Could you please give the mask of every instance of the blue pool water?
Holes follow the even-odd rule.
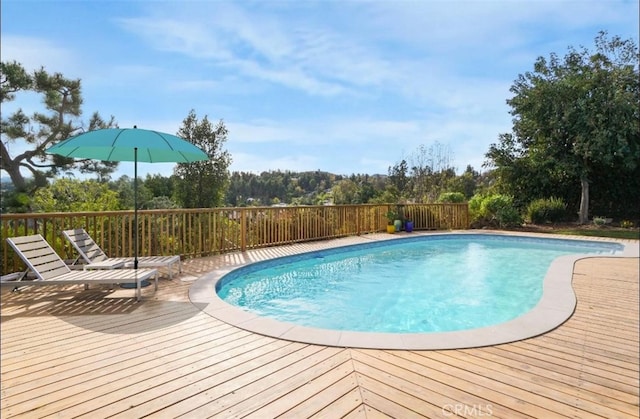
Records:
[[[515,318],[532,309],[541,298],[543,279],[552,261],[559,256],[569,254],[613,254],[623,249],[620,244],[582,241],[464,234],[426,236],[351,246],[281,258],[249,265],[234,271],[222,278],[216,285],[216,291],[222,300],[259,315],[308,327],[350,331],[396,333],[416,333],[467,330],[501,323]]]

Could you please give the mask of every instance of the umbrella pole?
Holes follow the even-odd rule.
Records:
[[[134,269],[137,270],[138,268],[138,237],[139,233],[138,222],[138,215],[137,213],[138,209],[137,194],[137,158],[138,148],[134,146],[134,238]],[[121,284],[121,288],[136,288],[136,284]],[[148,280],[144,279],[140,284],[143,288],[151,284]]]
[[[134,269],[138,270],[138,233],[139,235],[138,226],[138,217],[137,213],[138,209],[137,194],[137,157],[138,149],[136,146],[134,149],[134,224],[135,228],[134,241]]]

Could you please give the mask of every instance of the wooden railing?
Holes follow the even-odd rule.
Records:
[[[2,256],[1,274],[24,270],[23,265],[7,244],[4,238],[36,234],[41,234],[64,259],[73,259],[75,255],[62,236],[61,231],[74,228],[84,228],[110,257],[133,256],[134,232],[139,235],[139,255],[166,255],[179,254],[186,258],[201,257],[209,255],[291,243],[325,239],[385,231],[387,222],[385,215],[391,209],[412,220],[416,230],[465,229],[469,226],[468,205],[461,204],[354,205],[226,208],[161,210],[138,210],[138,227],[134,227],[134,211],[66,213],[3,214],[1,224],[2,239],[0,245]]]

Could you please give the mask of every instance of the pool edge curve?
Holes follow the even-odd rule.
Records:
[[[572,282],[575,261],[596,257],[639,257],[638,245],[633,246],[620,240],[530,233],[464,230],[447,232],[420,232],[393,236],[379,235],[369,235],[363,243],[380,240],[401,240],[408,237],[450,234],[483,234],[588,241],[602,241],[624,245],[624,250],[615,255],[574,254],[558,257],[551,264],[544,278],[542,296],[534,308],[515,319],[495,325],[462,331],[418,333],[381,333],[342,331],[312,328],[283,322],[249,313],[222,300],[215,291],[215,285],[226,273],[258,261],[248,262],[214,270],[197,279],[189,289],[189,300],[205,313],[223,322],[254,333],[279,339],[327,346],[398,350],[417,350],[458,349],[497,345],[526,339],[546,333],[558,327],[573,315],[577,302]],[[351,245],[338,239],[323,247],[290,253],[292,255]]]

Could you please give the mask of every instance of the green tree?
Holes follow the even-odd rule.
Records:
[[[566,199],[568,194],[559,194],[562,183],[573,182],[575,190],[580,190],[579,222],[584,223],[588,220],[590,186],[601,173],[615,173],[618,180],[637,170],[640,157],[640,108],[640,83],[638,67],[639,59],[638,49],[633,40],[623,40],[619,37],[609,38],[606,32],[600,32],[595,39],[595,53],[583,48],[577,50],[571,47],[563,59],[552,53],[549,58],[539,57],[535,63],[533,71],[520,75],[511,88],[514,97],[507,101],[513,116],[513,134],[501,134],[499,144],[492,144],[487,155],[489,165],[496,167],[499,175],[508,177],[506,184],[516,183],[518,189],[533,188],[537,193],[529,199],[548,196],[562,196]],[[626,194],[632,201],[626,205],[637,205],[638,190]],[[600,188],[600,193],[608,192]]]
[[[175,176],[165,177],[159,174],[152,175],[148,174],[147,175],[143,183],[144,186],[149,190],[153,197],[170,197],[173,195],[175,183]]]
[[[227,139],[228,131],[221,119],[215,127],[209,122],[207,115],[200,122],[192,109],[183,122],[183,126],[179,130],[178,135],[202,149],[209,156],[209,160],[190,163],[179,163],[174,170],[174,174],[180,179],[177,183],[175,191],[184,208],[205,208],[219,206],[224,202],[225,192],[229,182],[229,175],[228,168],[232,162],[229,153],[222,148]]]
[[[348,179],[344,179],[333,185],[332,190],[333,200],[334,204],[357,204],[362,203],[360,200],[359,188],[357,184],[353,181]]]
[[[174,209],[179,208],[177,204],[167,196],[155,196],[141,206],[144,209]]]
[[[460,203],[465,202],[466,197],[465,197],[464,193],[460,192],[445,192],[441,193],[436,202],[441,203]]]
[[[447,190],[447,184],[451,179],[455,177],[455,171],[452,166],[453,155],[449,147],[438,142],[436,142],[428,147],[421,145],[418,148],[409,158],[411,168],[410,171],[410,194],[416,202],[434,202],[443,190]]]
[[[135,196],[134,191],[134,179],[126,175],[123,175],[115,181],[109,182],[109,187],[117,193],[119,200],[119,209],[125,210],[134,209]],[[139,177],[138,179],[137,200],[139,204],[139,207],[146,208],[146,203],[152,199],[153,195],[144,182]]]
[[[449,191],[454,192],[459,192],[463,194],[466,200],[470,199],[475,193],[481,176],[479,172],[475,171],[471,165],[467,165],[466,169],[461,175],[454,178],[450,180],[448,187]]]
[[[404,197],[405,199],[409,189],[408,165],[405,159],[391,167],[388,168],[388,174],[389,186],[387,189],[391,196],[394,196],[394,200],[388,202],[395,202]]]
[[[100,183],[94,180],[81,180],[65,178],[55,180],[51,185],[40,188],[34,193],[32,204],[36,212],[71,212],[94,211],[113,211],[119,209],[119,200],[117,192],[109,189],[109,186],[105,183]]]
[[[108,121],[103,120],[97,112],[92,115],[86,126],[81,120],[82,106],[81,84],[79,79],[69,79],[58,73],[50,74],[42,68],[29,74],[20,63],[14,62],[0,62],[0,98],[4,109],[7,102],[13,102],[19,92],[27,95],[31,92],[41,95],[45,112],[34,112],[30,117],[20,108],[7,115],[3,112],[0,121],[0,130],[2,138],[0,145],[0,168],[8,173],[17,191],[22,192],[46,185],[47,179],[72,170],[78,170],[82,173],[97,173],[102,179],[114,171],[118,162],[101,162],[93,160],[78,160],[45,154],[44,150],[58,142],[87,130],[111,127],[115,125],[113,117]],[[8,144],[19,143],[27,146],[25,150],[12,155]],[[27,170],[31,174],[26,177],[20,169]],[[30,186],[27,181],[28,176],[35,180]]]

